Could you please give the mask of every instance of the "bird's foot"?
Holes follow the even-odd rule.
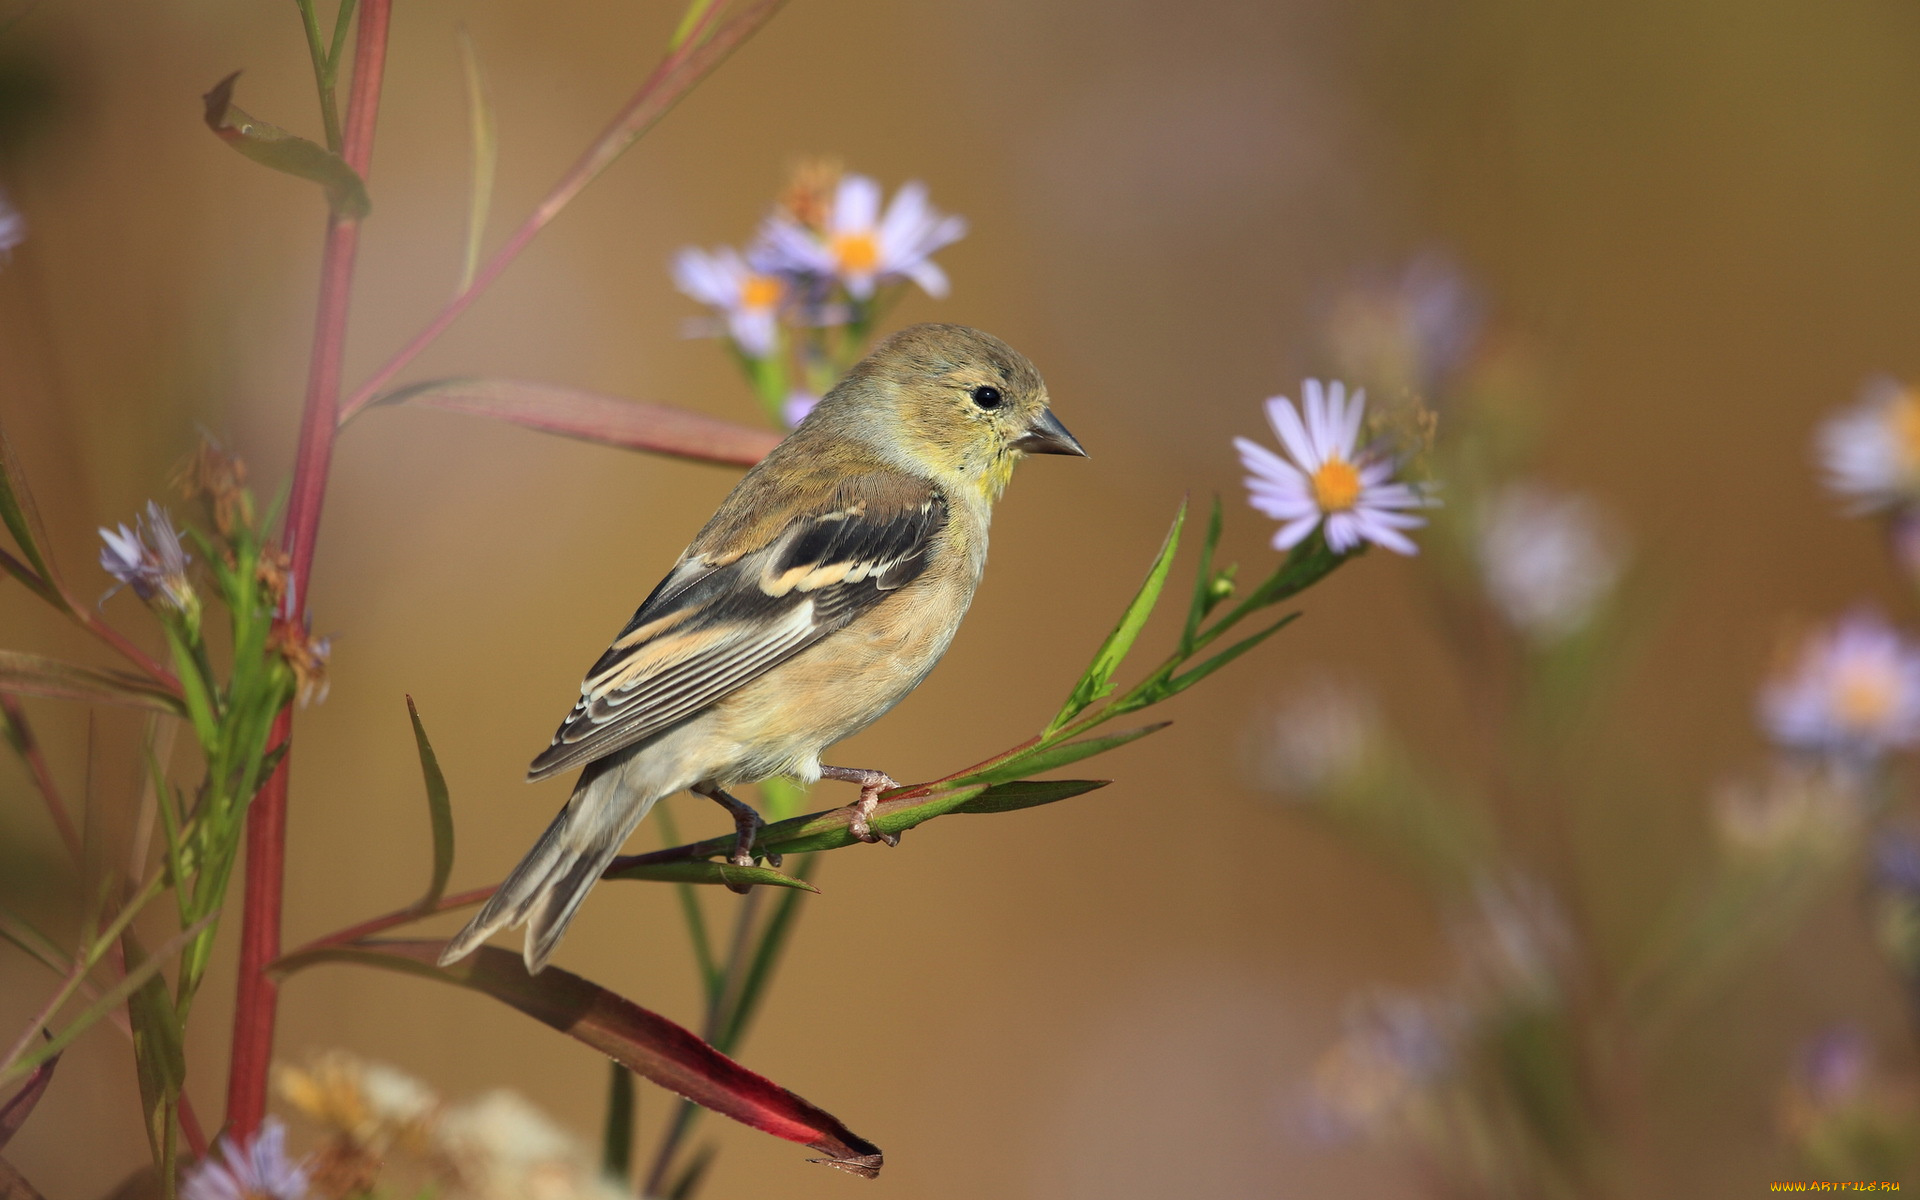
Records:
[[[861,791],[860,798],[850,807],[849,831],[859,840],[868,843],[885,842],[889,847],[898,846],[900,834],[876,832],[870,828],[869,820],[878,803],[878,794],[883,791],[899,787],[898,783],[885,773],[876,770],[822,766],[820,777],[859,784]]]
[[[765,821],[755,809],[715,785],[701,785],[691,789],[722,805],[734,818],[736,829],[735,846],[727,861],[733,866],[752,867],[758,857],[763,857],[774,868],[781,867],[782,857],[776,854],[755,855],[755,845],[759,832],[765,825]],[[726,886],[737,894],[744,894],[750,890],[752,884],[728,882]]]

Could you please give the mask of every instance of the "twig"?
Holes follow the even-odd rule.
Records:
[[[0,710],[14,734],[20,755],[27,763],[52,820],[75,863],[81,863],[83,859],[82,843],[59,793],[54,778],[17,698],[10,694],[0,692]]]

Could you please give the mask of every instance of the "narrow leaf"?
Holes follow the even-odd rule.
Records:
[[[762,930],[737,996],[715,1039],[717,1047],[730,1054],[737,1051],[767,989],[798,914],[801,895],[795,890],[780,896],[780,902]],[[801,869],[804,873],[816,860],[807,858]]]
[[[0,1106],[0,1151],[4,1149],[28,1118],[48,1088],[60,1056],[56,1055],[35,1067],[22,1088]]]
[[[835,1117],[723,1055],[689,1031],[577,975],[552,967],[529,977],[515,952],[483,945],[472,956],[446,969],[434,965],[444,944],[437,941],[374,941],[315,949],[280,960],[275,969],[284,973],[321,962],[352,963],[417,975],[475,990],[498,1000],[575,1039],[659,1085],[709,1109],[770,1134],[807,1145],[829,1157],[823,1161],[869,1179],[877,1175],[883,1162],[880,1149],[854,1134]]]
[[[471,284],[478,269],[496,173],[498,144],[495,116],[472,38],[468,30],[462,26],[457,29],[468,99],[472,170],[466,243],[457,292],[464,292]]]
[[[240,72],[235,71],[203,96],[205,124],[220,138],[242,154],[273,169],[314,181],[322,186],[332,210],[346,218],[363,219],[371,209],[364,182],[341,156],[314,142],[257,119],[232,103],[232,94]]]
[[[1173,678],[1167,683],[1164,696],[1169,696],[1185,690],[1253,648],[1299,618],[1300,613],[1289,613],[1270,626],[1248,637],[1211,657],[1196,667]]]
[[[158,954],[142,963],[126,978],[128,983],[144,975],[125,998],[133,1033],[137,1076],[146,1131],[156,1162],[171,1158],[173,1109],[184,1085],[186,1067],[182,1042],[181,1019],[171,1000],[164,980],[157,972],[166,955]],[[129,967],[135,965],[139,951],[132,938],[126,940]]]
[[[781,440],[778,434],[729,422],[670,406],[627,400],[555,384],[503,379],[469,379],[455,378],[410,385],[378,397],[376,405],[410,404],[498,419],[529,428],[609,446],[735,466],[755,464]]]
[[[1196,567],[1196,583],[1180,644],[1183,652],[1189,652],[1203,620],[1223,597],[1215,594],[1214,558],[1223,530],[1223,516],[1221,503],[1217,494],[1213,499],[1206,533]]]
[[[1167,727],[1172,721],[1164,721],[1122,732],[1044,746],[1015,757],[964,779],[966,783],[999,783],[1018,779],[1022,776],[1051,770],[1116,748]]]
[[[31,573],[23,572],[12,556],[6,556],[7,569],[63,609],[67,607],[54,584],[54,575],[42,549],[46,537],[4,428],[0,428],[0,522],[4,523],[31,569]]]
[[[1114,676],[1154,610],[1171,568],[1186,515],[1186,505],[1183,501],[1156,559],[1141,587],[1124,613],[1119,623],[1099,648],[1081,679],[1045,732],[1050,733],[1060,728],[1095,701],[1112,692]]]
[[[1109,786],[1112,780],[1019,780],[1013,782],[997,784],[955,808],[955,812],[982,814],[1007,812],[1049,804]]]
[[[412,698],[408,695],[406,702],[415,738],[424,780],[433,840],[433,867],[428,890],[417,906],[423,910],[433,909],[443,894],[452,870],[454,853],[454,830],[448,787]]]
[[[623,867],[617,863],[602,875],[602,879],[638,880],[690,884],[763,884],[817,893],[818,889],[805,881],[766,867],[745,867],[709,860],[690,861]]]
[[[182,715],[184,711],[179,701],[148,679],[123,672],[85,667],[22,652],[0,650],[0,689],[16,694],[122,705],[148,709],[172,715]]]
[[[709,1142],[696,1149],[679,1176],[666,1193],[666,1200],[692,1200],[717,1154],[717,1147]]]
[[[65,596],[53,585],[38,575],[28,566],[4,550],[0,550],[0,570],[14,577],[36,594],[58,609],[69,612],[71,608]]]

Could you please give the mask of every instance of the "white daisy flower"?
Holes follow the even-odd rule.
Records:
[[[1515,629],[1542,642],[1556,641],[1584,627],[1596,606],[1617,583],[1622,566],[1621,538],[1593,503],[1583,496],[1556,494],[1535,484],[1511,484],[1492,500],[1479,526],[1477,552],[1486,589],[1495,606]]]
[[[939,212],[928,202],[926,186],[916,181],[903,185],[882,213],[882,187],[869,176],[847,175],[840,178],[823,229],[808,228],[784,210],[771,216],[762,229],[762,242],[753,257],[762,270],[838,279],[856,301],[869,300],[880,285],[908,278],[937,298],[947,294],[948,279],[931,255],[963,237],[968,229],[964,218]]]
[[[787,293],[784,281],[776,274],[754,270],[738,251],[726,246],[710,252],[688,246],[674,259],[673,274],[676,285],[684,294],[719,311],[727,335],[748,357],[767,358],[775,352],[778,335],[778,310]]]
[[[1427,506],[1430,501],[1413,486],[1392,481],[1397,464],[1392,456],[1357,446],[1365,410],[1365,392],[1356,390],[1349,399],[1344,384],[1309,379],[1303,382],[1304,418],[1288,397],[1272,397],[1266,403],[1267,415],[1287,455],[1286,459],[1246,437],[1233,440],[1245,468],[1251,473],[1246,479],[1251,507],[1283,523],[1272,541],[1276,550],[1292,549],[1323,524],[1328,546],[1337,553],[1348,553],[1368,541],[1409,556],[1418,550],[1400,531],[1425,525],[1425,519],[1405,511]]]
[[[1761,722],[1774,741],[1785,748],[1870,759],[1891,750],[1913,746],[1920,738],[1920,649],[1875,613],[1861,612],[1846,617],[1832,629],[1809,638],[1792,670],[1763,689],[1760,701]]]
[[[1888,377],[1879,377],[1863,386],[1854,406],[1826,420],[1817,433],[1818,456],[1830,490],[1848,501],[1855,512],[1869,512],[1897,506],[1920,498],[1920,396]]]

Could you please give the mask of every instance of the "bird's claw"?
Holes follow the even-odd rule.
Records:
[[[870,826],[870,818],[878,803],[877,792],[898,785],[889,779],[885,782],[863,787],[861,797],[850,809],[849,832],[857,839],[868,844],[883,843],[893,848],[900,843],[900,835],[896,833],[876,832]]]

